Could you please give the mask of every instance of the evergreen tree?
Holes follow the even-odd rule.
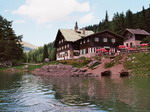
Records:
[[[44,45],[43,56],[43,62],[45,59],[46,58],[50,57],[48,55],[48,50],[47,45]]]
[[[120,13],[116,13],[113,18],[113,31],[117,33],[118,34],[122,34],[126,27],[125,22],[125,18],[124,13],[118,14]]]
[[[23,36],[16,36],[16,35],[12,27],[12,22],[10,21],[8,21],[1,16],[0,17],[0,61],[12,61],[12,62],[23,59],[23,52],[22,45],[20,44],[22,37]]]
[[[145,20],[146,25],[145,28],[146,31],[150,32],[150,8],[148,8]]]
[[[109,23],[109,19],[107,11],[106,10],[105,20],[103,20],[103,22],[102,29],[105,30],[110,29]]]
[[[126,24],[127,28],[134,28],[133,15],[132,11],[128,10],[126,13]]]

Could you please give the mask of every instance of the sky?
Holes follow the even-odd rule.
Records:
[[[150,0],[0,0],[0,15],[10,21],[13,21],[12,27],[14,28],[16,34],[19,35],[23,35],[23,39],[22,40],[30,43],[37,46],[42,46],[49,43],[54,41],[55,40],[58,29],[74,29],[75,23],[77,20],[79,28],[82,28],[89,25],[98,24],[101,20],[105,18],[106,10],[107,10],[109,16],[109,20],[111,20],[114,14],[114,13],[119,12],[119,13],[123,12],[126,13],[126,11],[130,9],[133,13],[135,13],[142,10],[142,7],[148,8],[150,3]]]

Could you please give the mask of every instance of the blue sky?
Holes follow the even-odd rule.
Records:
[[[13,21],[13,27],[17,35],[23,35],[23,41],[25,41],[38,46],[42,46],[50,42],[53,42],[56,36],[56,34],[59,28],[69,29],[73,29],[74,27],[75,22],[78,21],[78,24],[80,28],[81,28],[88,25],[95,24],[99,23],[105,16],[106,9],[108,12],[109,16],[109,20],[111,20],[114,14],[114,13],[119,12],[124,12],[124,13],[129,9],[133,12],[141,11],[144,5],[145,9],[149,7],[150,1],[148,0],[0,0],[0,15],[1,15],[5,18],[10,21]]]

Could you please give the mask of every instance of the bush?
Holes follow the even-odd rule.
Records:
[[[110,68],[114,66],[116,64],[113,62],[108,62],[110,63],[105,63],[105,68]]]

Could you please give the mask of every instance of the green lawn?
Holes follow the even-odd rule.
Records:
[[[129,55],[127,60],[124,64],[124,65],[127,69],[132,70],[133,75],[134,74],[135,74],[139,75],[137,74],[144,75],[150,75],[150,53],[141,53],[137,54],[131,54]]]

